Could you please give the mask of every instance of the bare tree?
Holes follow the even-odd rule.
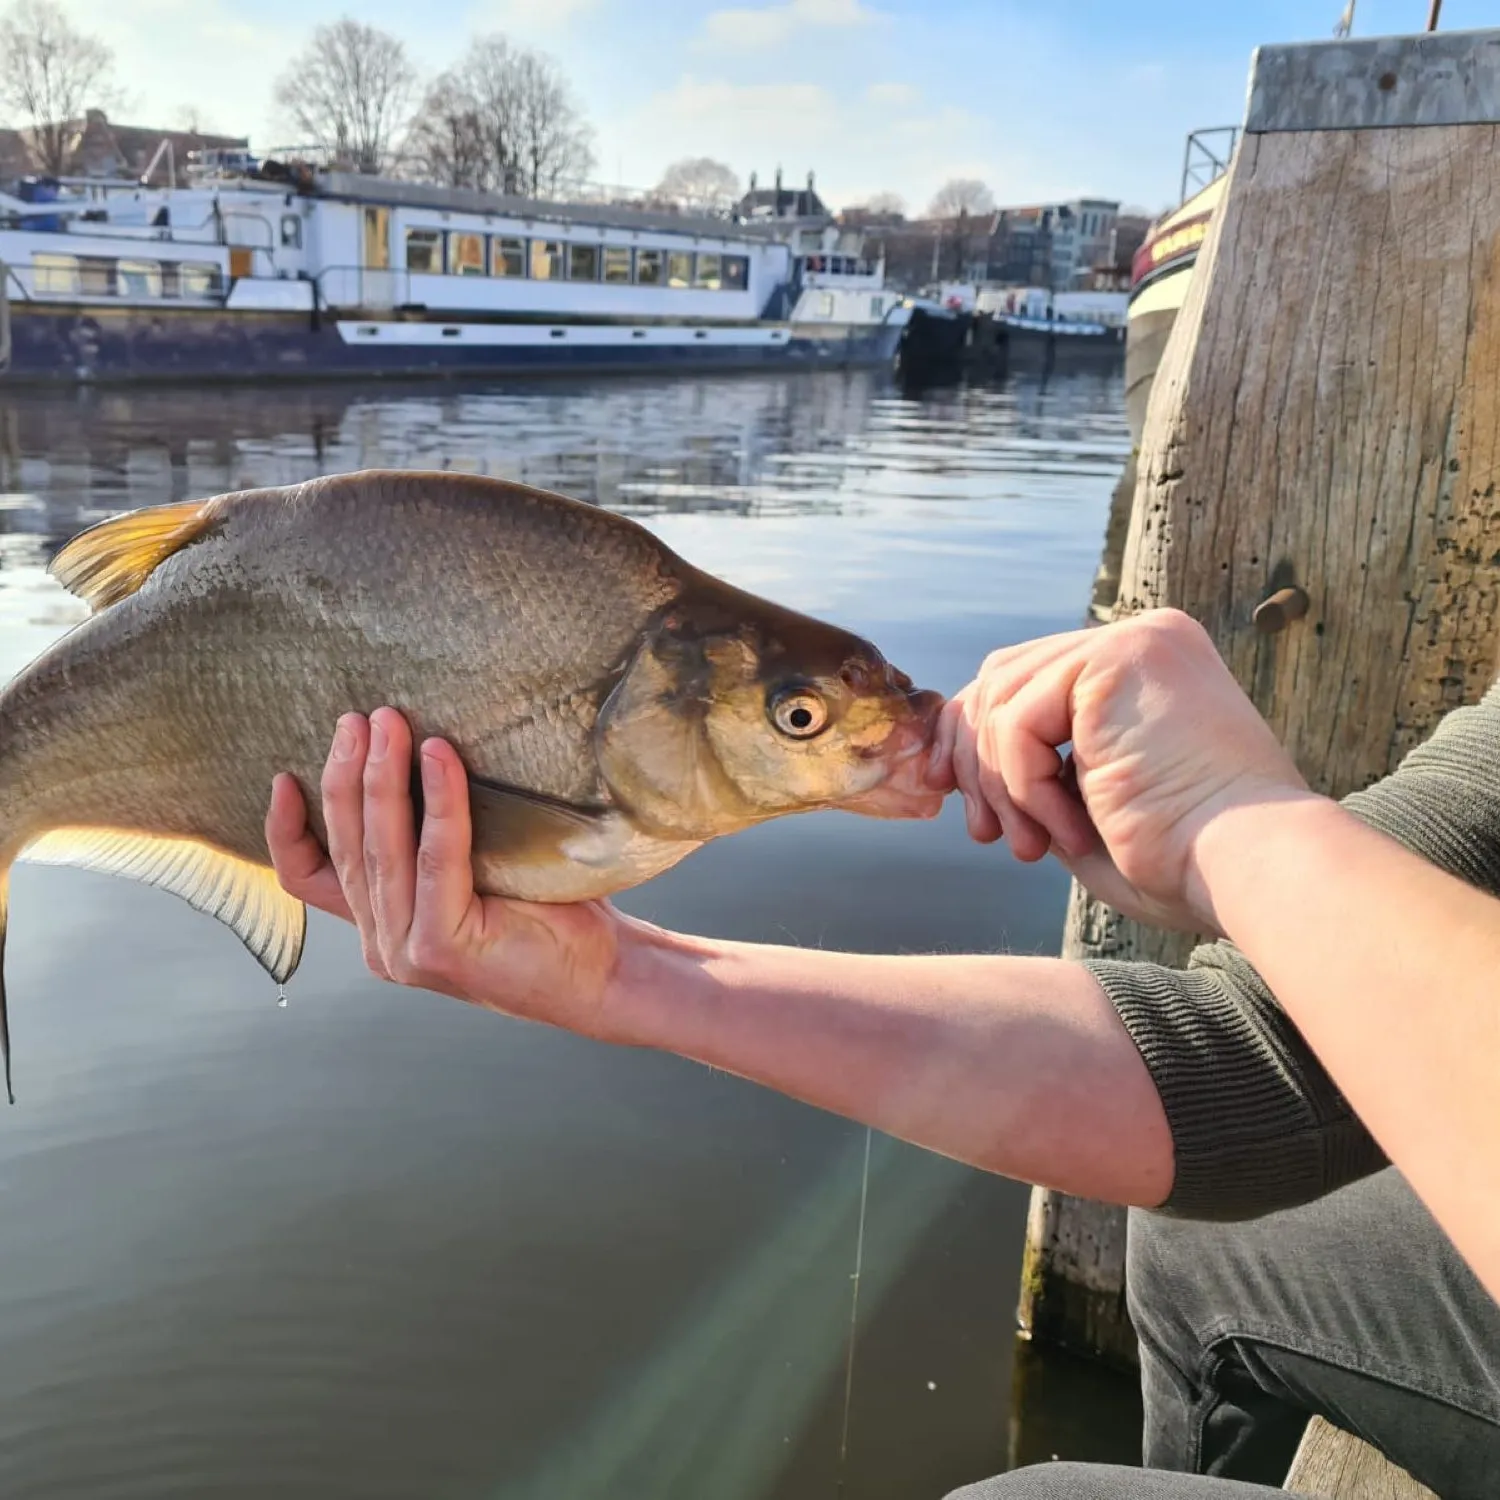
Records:
[[[478,37],[458,64],[438,77],[428,91],[410,129],[407,148],[432,178],[447,184],[537,197],[555,195],[567,184],[586,177],[593,164],[591,132],[575,104],[565,79],[545,56],[512,46],[503,36]]]
[[[29,122],[32,150],[44,172],[62,174],[75,146],[79,119],[89,105],[102,108],[114,101],[115,93],[110,78],[113,62],[111,51],[96,39],[75,30],[55,0],[17,0],[0,19],[0,102],[17,111]]]
[[[962,213],[970,215],[991,212],[995,206],[993,196],[986,184],[977,179],[956,178],[948,180],[937,192],[929,204],[928,213],[929,218],[956,218]]]
[[[900,194],[890,191],[873,194],[865,206],[868,213],[891,217],[904,217],[906,210],[906,202]]]
[[[905,200],[898,194],[893,192],[880,192],[872,195],[864,202],[850,205],[846,212],[870,219],[900,219],[905,216],[906,208]]]
[[[654,191],[654,196],[664,200],[702,206],[727,207],[741,196],[740,178],[727,164],[708,157],[679,159],[667,167]]]
[[[409,170],[418,172],[426,179],[450,186],[492,191],[503,184],[496,179],[481,110],[456,68],[440,74],[429,87],[410,126],[403,153]]]
[[[275,85],[276,100],[307,139],[329,151],[339,164],[364,173],[378,173],[390,165],[395,134],[405,116],[417,78],[400,39],[346,15],[333,23],[317,27],[307,48],[285,70]]]
[[[177,109],[175,117],[176,128],[189,134],[204,135],[214,133],[202,107],[196,104],[184,104]]]

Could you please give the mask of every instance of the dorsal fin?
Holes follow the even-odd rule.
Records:
[[[134,593],[164,560],[199,537],[212,519],[211,502],[202,500],[140,509],[101,521],[70,540],[54,558],[48,571],[64,586],[97,611]]]
[[[299,965],[305,934],[305,906],[282,888],[273,870],[190,838],[158,836],[100,827],[68,827],[49,831],[24,847],[19,857],[29,863],[76,866],[133,879],[170,891],[230,927],[275,981],[284,983]]]

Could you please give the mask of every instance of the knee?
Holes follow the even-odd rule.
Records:
[[[1196,1312],[1212,1295],[1208,1283],[1221,1269],[1206,1242],[1205,1225],[1133,1209],[1129,1215],[1126,1260],[1126,1292],[1129,1311],[1139,1337],[1150,1344],[1175,1343],[1186,1329],[1196,1323]]]
[[[1101,1476],[1115,1472],[1090,1465],[1065,1462],[1048,1462],[1021,1468],[950,1493],[943,1500],[1078,1500],[1082,1497],[1095,1497],[1101,1500],[1117,1492],[1101,1486]],[[1118,1490],[1122,1497],[1129,1492]]]

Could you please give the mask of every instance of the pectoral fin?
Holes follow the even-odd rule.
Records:
[[[469,785],[473,849],[508,864],[546,864],[574,858],[603,827],[609,810],[590,807],[470,776]],[[414,776],[412,788],[419,830],[424,813],[420,781]]]

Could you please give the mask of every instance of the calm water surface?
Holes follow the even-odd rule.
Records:
[[[230,934],[167,895],[83,872],[21,867],[14,877],[8,964],[19,1105],[0,1114],[0,1494],[38,1500],[441,1497],[445,1500],[767,1500],[929,1500],[1005,1464],[1014,1310],[1026,1192],[694,1064],[555,1034],[367,978],[351,930],[315,913],[288,1009]],[[1128,448],[1120,378],[1092,374],[904,397],[880,377],[832,375],[506,386],[17,396],[0,405],[0,675],[11,674],[81,614],[43,570],[62,539],[113,510],[367,466],[445,467],[527,480],[629,511],[700,566],[868,634],[922,685],[954,691],[992,647],[1081,621],[1111,492]],[[691,932],[875,951],[1056,948],[1067,889],[1062,874],[968,842],[956,803],[932,824],[883,824],[831,812],[790,820],[724,840],[619,903]],[[851,1371],[851,1296],[863,1200],[864,1238]]]

